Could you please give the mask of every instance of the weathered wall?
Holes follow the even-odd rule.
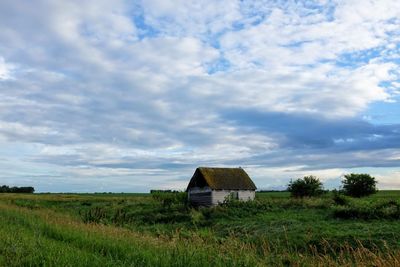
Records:
[[[253,200],[255,196],[255,191],[249,190],[216,190],[212,191],[212,203],[213,205],[217,205],[219,203],[223,203],[227,196],[228,196],[233,192],[237,192],[238,194],[238,199],[244,201]]]
[[[236,192],[238,195],[238,199],[244,201],[253,200],[255,197],[255,191],[249,190],[212,190],[208,187],[202,188],[195,187],[188,190],[188,197],[190,202],[195,206],[206,206],[217,205],[224,202],[227,197],[233,192]]]
[[[251,190],[242,190],[240,191],[239,192],[239,200],[247,201],[250,200],[254,200],[255,196],[255,191]]]
[[[191,204],[195,206],[211,206],[212,204],[212,192],[210,188],[209,187],[201,188],[195,187],[188,190],[188,197]]]

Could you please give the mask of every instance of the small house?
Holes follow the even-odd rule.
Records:
[[[195,206],[210,206],[225,202],[225,199],[230,198],[236,199],[244,201],[253,200],[255,197],[256,186],[246,172],[241,168],[218,168],[198,167],[192,177],[187,188],[188,196],[190,203]]]

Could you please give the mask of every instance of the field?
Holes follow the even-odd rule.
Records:
[[[249,203],[231,202],[218,207],[196,209],[186,206],[184,194],[157,195],[143,194],[0,194],[0,266],[400,266],[400,191],[382,191],[371,197],[360,199],[336,198],[330,193],[320,198],[292,199],[285,192],[257,193],[255,201]]]

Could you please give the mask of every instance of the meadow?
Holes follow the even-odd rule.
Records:
[[[381,191],[372,196],[359,199],[335,196],[331,192],[317,198],[292,199],[287,192],[256,193],[256,200],[248,203],[232,201],[217,207],[195,209],[187,205],[184,193],[171,194],[0,194],[0,266],[400,266],[400,191]]]

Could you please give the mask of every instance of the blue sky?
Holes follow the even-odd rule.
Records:
[[[400,189],[400,2],[396,0],[298,1],[117,1],[6,1],[0,1],[0,184],[34,186],[39,192],[88,192],[101,191],[124,192],[145,192],[152,188],[184,189],[196,166],[244,167],[260,189],[283,189],[290,179],[312,174],[320,177],[328,188],[338,187],[343,175],[350,172],[367,172],[377,177],[380,189]]]

